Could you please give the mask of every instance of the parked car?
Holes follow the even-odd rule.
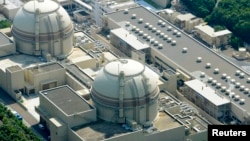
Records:
[[[18,112],[14,111],[11,112],[16,116],[16,117],[18,120],[22,120],[23,118]]]
[[[42,130],[46,129],[45,128],[43,124],[38,124],[38,127]]]

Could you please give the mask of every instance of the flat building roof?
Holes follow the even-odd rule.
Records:
[[[193,79],[195,80],[191,80],[184,83],[191,88],[196,92],[212,103],[217,106],[223,105],[225,104],[229,104],[230,102],[229,100],[221,96],[217,93],[216,92],[216,91],[205,84],[199,80],[197,79]]]
[[[118,24],[124,29],[129,29],[123,23],[129,22],[131,26],[135,26],[144,33],[151,37],[160,44],[163,45],[161,49],[151,46],[150,49],[162,55],[162,57],[156,56],[151,56],[157,59],[162,59],[162,61],[167,60],[173,62],[180,69],[190,74],[195,71],[199,70],[205,73],[207,77],[211,77],[219,82],[223,86],[229,87],[229,81],[225,81],[227,80],[220,77],[224,73],[229,77],[247,88],[250,88],[249,82],[248,84],[247,79],[250,78],[249,72],[234,62],[226,57],[214,51],[183,31],[179,29],[175,26],[158,15],[145,8],[141,6],[136,7],[128,9],[127,13],[123,10],[110,13],[106,14],[107,18],[109,18]],[[245,104],[241,105],[238,101],[232,101],[239,106],[249,112],[250,112],[250,93],[245,93],[237,88],[230,90],[241,97],[239,98],[245,99]],[[146,22],[150,24],[156,31],[158,30],[169,37],[177,42],[173,45],[159,35],[145,27]],[[133,35],[137,37],[141,42],[146,43],[150,42],[146,40],[142,37],[144,36],[139,36],[137,33],[130,31]],[[239,77],[239,75],[235,75],[237,70],[238,70],[245,75],[243,77]],[[218,73],[213,73],[216,68],[220,69]],[[211,64],[211,67],[207,68],[206,66],[207,62]],[[180,33],[180,36],[175,36],[177,35],[173,32],[176,31]],[[196,62],[198,57],[202,58],[200,62]],[[163,26],[159,24],[159,20],[163,23],[166,25]],[[144,19],[142,23],[138,22],[140,19]],[[187,49],[185,53],[183,52],[183,48]],[[135,18],[131,18],[133,14],[135,14]],[[229,98],[226,94],[225,97]],[[171,27],[171,30],[168,28]]]
[[[0,69],[4,71],[5,71],[5,69],[9,67],[18,65],[19,66],[22,68],[32,67],[38,64],[40,64],[45,63],[41,61],[38,57],[34,56],[27,55],[21,54],[14,54],[16,55],[12,55],[1,57],[0,58]]]
[[[64,67],[62,66],[58,63],[49,63],[40,65],[39,64],[36,66],[28,69],[31,71],[35,74],[40,74],[41,73],[48,72],[61,69]]]
[[[65,86],[62,86],[46,90],[41,91],[41,95],[42,94],[48,98],[51,101],[66,114],[69,115],[73,115],[71,114],[83,112],[94,108],[89,104],[79,95],[72,89],[67,85],[63,85]]]
[[[128,130],[127,130],[121,126],[121,124],[112,123],[99,120],[99,121],[82,126],[73,127],[72,130],[74,130],[80,137],[86,141],[93,141],[104,140],[113,137],[121,135],[126,133],[133,132]]]
[[[136,50],[140,50],[144,49],[149,48],[149,45],[148,44],[144,44],[138,40],[138,38],[132,34],[131,34],[126,30],[122,28],[117,28],[119,29],[115,29],[111,30],[111,34],[112,33],[121,39],[122,39],[127,43],[133,48]]]

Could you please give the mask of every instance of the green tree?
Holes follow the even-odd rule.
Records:
[[[11,23],[10,22],[6,20],[2,20],[1,22],[0,20],[0,29],[4,28],[11,27]]]
[[[1,125],[0,123],[0,141],[42,141],[32,130],[23,124],[22,121],[18,120],[6,107],[1,104],[0,105],[0,115],[2,123]]]
[[[190,12],[199,17],[204,18],[210,14],[213,10],[215,6],[216,2],[216,0],[181,0],[181,1],[190,11]]]

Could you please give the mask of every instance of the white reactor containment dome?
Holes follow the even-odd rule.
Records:
[[[158,114],[158,102],[159,90],[156,78],[152,77],[152,72],[146,67],[142,64],[136,61],[129,59],[123,59],[110,62],[102,69],[100,71],[96,77],[92,86],[91,92],[91,96],[97,110],[97,114],[99,118],[108,121],[118,123],[122,123],[127,120],[134,121],[139,124],[144,124],[153,122],[156,118]]]
[[[17,51],[25,54],[34,55],[41,56],[39,55],[49,54],[56,57],[60,58],[64,58],[72,52],[73,46],[73,25],[71,20],[68,14],[62,6],[54,1],[50,0],[34,0],[26,3],[23,7],[19,9],[14,18],[12,28],[12,34],[14,38],[16,43]]]

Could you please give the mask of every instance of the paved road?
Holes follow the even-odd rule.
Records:
[[[46,141],[46,140],[48,136],[48,132],[44,131],[41,130],[38,126],[39,121],[36,120],[35,117],[34,117],[25,109],[13,100],[6,92],[1,89],[0,90],[0,98],[7,107],[10,107],[10,109],[14,110],[21,114],[23,118],[24,124],[25,124],[33,130],[37,135],[41,137]]]

